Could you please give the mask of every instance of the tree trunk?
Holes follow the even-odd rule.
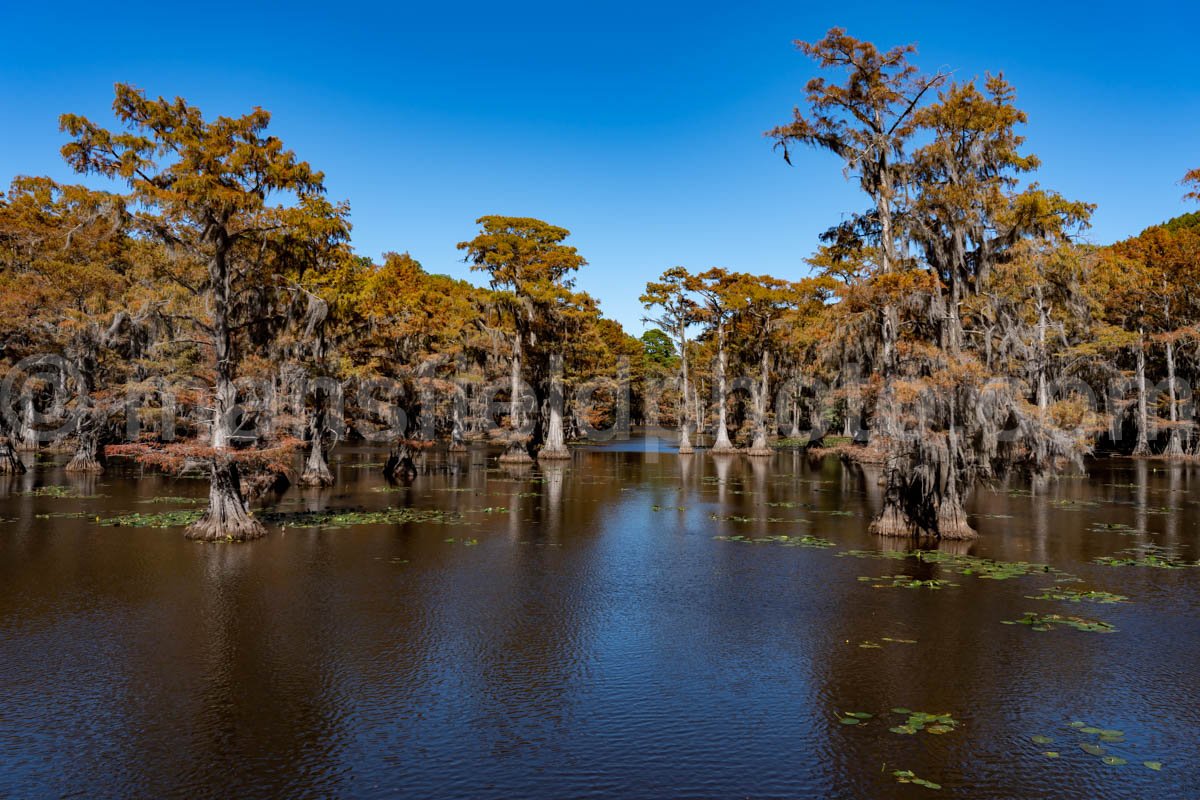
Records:
[[[571,457],[565,442],[563,422],[564,401],[561,354],[555,353],[550,356],[550,377],[549,420],[546,441],[539,451],[538,456],[539,460],[567,460]]]
[[[1048,410],[1049,394],[1047,381],[1046,332],[1047,327],[1046,310],[1042,303],[1041,287],[1037,286],[1035,291],[1039,306],[1038,335],[1038,350],[1036,366],[1037,372],[1037,381],[1036,398],[1038,407],[1043,413]]]
[[[315,408],[311,414],[309,428],[310,448],[304,469],[299,480],[299,485],[313,487],[326,487],[334,485],[334,477],[327,463],[325,454],[324,437],[326,429],[326,394],[319,387],[314,398]]]
[[[190,539],[209,542],[222,541],[246,541],[265,536],[266,530],[249,512],[241,491],[239,471],[235,462],[226,456],[217,455],[211,462],[210,503],[202,518],[186,529],[185,536]]]
[[[1140,329],[1136,355],[1136,375],[1135,379],[1137,394],[1137,439],[1132,456],[1148,456],[1151,452],[1148,441],[1149,432],[1147,395],[1146,390],[1145,363],[1144,332]]]
[[[1168,413],[1171,426],[1167,445],[1164,454],[1167,458],[1174,459],[1181,458],[1184,454],[1178,423],[1177,399],[1175,369],[1174,349],[1173,342],[1169,341],[1166,344],[1166,358],[1168,374],[1168,396],[1169,408]]]
[[[309,453],[302,474],[299,480],[299,485],[311,487],[325,487],[332,486],[335,481],[326,459],[322,439],[318,436],[311,441]]]
[[[468,402],[465,393],[465,388],[460,384],[456,384],[451,399],[451,425],[449,451],[453,453],[465,452],[467,448],[464,443],[464,430],[463,411]]]
[[[717,453],[727,453],[736,451],[728,437],[727,422],[727,390],[726,367],[727,359],[725,345],[724,326],[719,322],[717,327],[718,337],[718,361],[717,390],[718,420],[716,437],[710,452]]]
[[[22,397],[22,412],[18,417],[18,437],[17,450],[32,452],[39,449],[39,443],[37,431],[34,425],[34,420],[36,416],[36,412],[32,393],[28,393]]]
[[[410,481],[416,476],[417,471],[413,458],[413,449],[407,442],[399,441],[393,445],[383,469],[384,476],[390,480]]]
[[[99,458],[99,444],[101,421],[94,410],[89,408],[81,416],[76,428],[77,442],[75,451],[71,460],[65,468],[65,472],[101,474],[104,470]]]
[[[27,470],[16,452],[9,437],[0,435],[0,475],[9,475],[22,474]]]
[[[250,515],[241,490],[239,470],[228,450],[232,440],[233,416],[236,406],[235,370],[232,337],[227,312],[231,293],[229,265],[227,261],[228,244],[221,243],[209,265],[213,296],[213,320],[212,327],[215,362],[215,384],[211,442],[214,453],[211,459],[210,505],[201,519],[186,529],[187,538],[205,541],[245,541],[266,535],[266,529]]]
[[[510,412],[509,417],[510,433],[506,452],[500,457],[500,462],[514,464],[532,462],[521,431],[522,425],[520,386],[521,382],[522,354],[520,333],[513,337],[512,345],[510,387]]]
[[[758,457],[771,456],[772,452],[768,444],[766,420],[767,416],[766,405],[769,388],[769,353],[764,346],[761,356],[760,365],[760,379],[756,394],[755,413],[755,435],[751,447],[748,452],[749,455]]]
[[[680,351],[680,357],[682,384],[681,398],[679,405],[679,416],[680,436],[678,452],[682,454],[693,453],[694,449],[690,439],[688,406],[689,402],[689,368],[687,354],[687,338],[685,325],[681,320],[678,331],[678,340]]]

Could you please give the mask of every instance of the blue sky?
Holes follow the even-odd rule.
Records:
[[[154,95],[183,96],[212,115],[241,113],[258,104],[274,113],[273,132],[325,174],[330,195],[351,201],[355,247],[366,256],[407,249],[431,271],[468,276],[454,243],[471,237],[476,217],[489,213],[537,216],[573,230],[572,240],[589,261],[577,283],[601,299],[603,310],[635,333],[641,329],[638,296],[645,281],[675,263],[801,277],[819,232],[865,203],[830,156],[806,150],[788,168],[761,133],[788,118],[814,68],[790,42],[821,37],[834,24],[881,46],[917,42],[919,66],[951,68],[960,79],[1003,69],[1029,115],[1028,146],[1043,159],[1041,184],[1099,205],[1089,237],[1103,244],[1186,210],[1177,181],[1188,168],[1200,167],[1200,93],[1195,51],[1200,9],[1196,4],[1115,4],[821,3],[391,4],[384,6],[296,2],[281,11],[258,10],[252,3],[111,8],[67,3],[10,6],[0,38],[0,181],[24,173],[73,180],[58,156],[57,115],[70,110],[109,124],[113,82],[132,82]]]

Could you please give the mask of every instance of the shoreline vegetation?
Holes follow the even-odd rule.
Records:
[[[785,169],[800,148],[819,151],[862,190],[862,207],[833,213],[799,281],[711,266],[670,266],[639,293],[651,329],[635,338],[602,314],[597,300],[574,286],[577,273],[589,265],[564,228],[532,217],[485,215],[458,248],[484,287],[428,272],[406,252],[389,252],[379,264],[353,252],[348,203],[327,198],[323,175],[269,133],[270,115],[259,107],[241,117],[206,117],[193,105],[116,85],[113,128],[71,113],[60,118],[65,163],[106,190],[19,175],[0,198],[0,475],[24,472],[21,452],[70,451],[69,473],[100,474],[107,459],[124,457],[169,474],[201,473],[210,483],[207,506],[187,515],[187,537],[207,542],[252,540],[267,533],[250,505],[288,485],[330,487],[329,449],[340,442],[370,442],[388,448],[382,471],[392,482],[411,482],[428,447],[463,452],[470,441],[500,445],[504,465],[565,462],[578,442],[597,442],[636,425],[675,430],[679,452],[761,458],[788,447],[879,468],[884,503],[869,530],[887,538],[963,540],[975,537],[963,504],[975,485],[1013,473],[1048,479],[1097,452],[1183,462],[1200,460],[1191,387],[1200,363],[1200,211],[1179,216],[1112,245],[1090,245],[1082,237],[1095,206],[1040,186],[1021,131],[1028,121],[1002,72],[976,79],[919,69],[913,45],[882,50],[835,27],[819,41],[796,43],[815,71],[790,119],[765,133]],[[1200,169],[1179,165],[1185,198],[1200,201]]]

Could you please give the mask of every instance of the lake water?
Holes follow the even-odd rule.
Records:
[[[673,455],[636,441],[577,452],[563,468],[504,470],[484,448],[460,456],[430,455],[412,485],[385,492],[379,451],[345,449],[332,459],[339,485],[327,491],[290,489],[275,510],[286,518],[304,510],[406,507],[442,512],[429,521],[319,528],[273,527],[269,538],[241,546],[185,542],[179,528],[109,527],[97,519],[196,507],[185,502],[149,504],[154,497],[204,497],[207,484],[113,468],[97,479],[63,474],[64,459],[40,459],[32,473],[0,482],[0,796],[11,797],[833,798],[1200,798],[1200,569],[1097,565],[1107,555],[1200,559],[1200,469],[1124,461],[1092,463],[1089,474],[1034,487],[1018,482],[978,491],[969,506],[982,537],[928,559],[871,557],[904,546],[865,533],[880,492],[873,475],[787,451],[769,459]],[[1111,633],[1002,624],[1032,612],[1078,616],[1115,625]],[[952,716],[948,731],[892,732],[907,721],[893,707]],[[1042,563],[1061,570],[990,580],[980,559]],[[1036,599],[1046,589],[1102,590],[1129,598],[1112,604]],[[894,586],[893,574],[953,582],[941,588]],[[28,495],[38,486],[65,486],[82,498]],[[942,785],[940,791],[896,781],[896,769]],[[874,715],[856,725],[842,723],[850,711]]]

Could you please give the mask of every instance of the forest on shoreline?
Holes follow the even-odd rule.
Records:
[[[428,272],[400,247],[377,263],[353,252],[348,204],[327,198],[323,174],[270,135],[267,111],[210,119],[183,99],[152,98],[130,85],[116,85],[113,129],[73,113],[62,115],[63,157],[74,172],[110,183],[107,191],[19,175],[0,199],[0,474],[24,471],[18,451],[68,449],[71,472],[100,472],[106,459],[127,458],[170,473],[201,466],[211,477],[209,507],[187,536],[205,541],[250,540],[265,533],[251,502],[287,481],[329,486],[328,449],[340,441],[368,440],[389,446],[388,477],[412,478],[415,454],[433,445],[460,451],[470,440],[498,443],[509,464],[570,458],[568,445],[633,423],[677,429],[681,454],[704,443],[709,452],[769,456],[781,441],[819,448],[831,433],[852,440],[883,465],[884,504],[871,529],[882,536],[972,538],[964,502],[975,483],[1013,472],[1048,477],[1097,450],[1181,460],[1200,458],[1191,387],[1200,364],[1200,211],[1153,225],[1129,239],[1101,247],[1082,241],[1093,206],[1037,184],[1038,157],[1024,151],[1025,116],[1002,73],[969,80],[917,68],[912,45],[884,51],[833,28],[821,41],[796,43],[818,70],[789,119],[765,132],[783,169],[800,146],[822,150],[862,190],[863,206],[833,215],[796,281],[708,265],[668,266],[640,289],[649,331],[635,338],[602,314],[597,300],[575,286],[574,276],[588,264],[562,227],[530,217],[488,215],[465,227],[458,249],[484,286]],[[1184,196],[1200,202],[1200,167],[1180,166]]]

